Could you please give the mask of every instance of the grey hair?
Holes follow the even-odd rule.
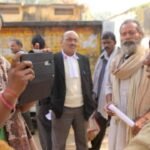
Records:
[[[132,19],[128,19],[126,20],[122,23],[120,27],[120,32],[122,27],[122,26],[129,23],[133,23],[136,24],[137,28],[136,26],[136,30],[143,36],[144,36],[144,32],[140,24],[137,20]]]

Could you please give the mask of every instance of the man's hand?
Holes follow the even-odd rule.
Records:
[[[112,112],[108,107],[109,104],[112,104],[112,94],[110,93],[111,94],[107,94],[106,97],[106,101],[107,103],[104,107],[104,109],[109,116],[114,116],[116,114]]]
[[[141,119],[137,119],[135,122],[135,124],[133,128],[132,126],[132,131],[133,135],[136,135],[141,129],[144,125],[144,123],[142,123],[146,120],[144,118],[140,118]]]
[[[40,49],[44,52],[51,52],[51,49],[49,48]]]
[[[133,128],[132,126],[132,134],[134,135],[138,134],[138,133],[141,129],[142,128],[137,125],[136,124]]]
[[[20,62],[20,55],[16,55],[14,59],[12,61],[11,67],[8,73],[8,85],[7,87],[13,90],[14,90],[14,91],[19,98],[20,95],[25,89],[29,81],[33,80],[35,76],[34,73],[33,68],[32,70],[33,65],[32,67],[32,62],[28,61],[24,61]]]
[[[141,116],[136,119],[135,121],[135,125],[132,129],[133,134],[136,135],[143,127],[143,126],[149,122],[150,122],[150,110],[149,110]]]
[[[108,115],[109,116],[115,116],[115,113],[111,111],[108,107],[109,104],[107,104],[104,108],[104,109]],[[110,104],[111,104],[111,103],[110,102]]]

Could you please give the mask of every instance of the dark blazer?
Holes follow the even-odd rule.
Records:
[[[63,112],[65,97],[66,93],[65,74],[64,69],[64,65],[63,56],[61,52],[54,54],[55,73],[54,85],[52,93],[52,109],[55,114],[57,118],[60,118]],[[81,78],[81,86],[84,104],[84,109],[83,114],[84,112],[84,118],[87,120],[92,113],[95,108],[94,103],[94,102],[92,99],[92,83],[90,67],[88,58],[84,56],[77,53],[78,58],[79,56],[78,63],[79,61],[79,66]]]

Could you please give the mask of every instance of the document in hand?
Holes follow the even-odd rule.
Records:
[[[106,107],[109,107],[107,108],[116,114],[116,116],[117,116],[122,120],[128,125],[131,127],[133,127],[135,124],[133,120],[132,120],[125,114],[121,111],[113,104],[110,104]]]
[[[54,75],[54,67],[53,54],[50,52],[44,52],[42,53],[33,53],[25,54],[21,55],[21,61],[28,60],[32,61],[33,65],[33,69],[35,73],[35,79],[29,82],[26,89],[25,90],[22,94],[19,99],[19,105],[23,105],[25,103],[41,99],[45,98],[49,96],[50,96],[51,91],[53,83]]]

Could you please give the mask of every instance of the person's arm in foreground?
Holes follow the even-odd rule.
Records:
[[[34,73],[32,69],[32,63],[30,61],[26,61],[20,62],[19,60],[20,56],[16,56],[12,62],[11,68],[8,73],[8,83],[4,91],[0,93],[0,124],[4,123],[10,115],[11,111],[15,108],[17,101],[18,98],[22,92],[23,92],[27,85],[29,80],[32,80],[34,77]]]

